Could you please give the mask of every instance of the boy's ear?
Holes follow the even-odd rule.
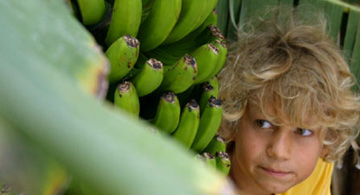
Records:
[[[320,157],[323,158],[324,158],[328,155],[329,151],[329,150],[328,146],[324,145],[323,144],[322,150],[320,154]]]
[[[236,139],[236,132],[238,131],[234,131],[234,133],[233,131],[230,137],[229,135],[229,141],[235,141]]]
[[[230,131],[228,127],[227,129],[223,123],[222,123],[219,128],[218,131],[219,134],[224,138],[227,143],[233,141],[235,141],[235,136],[236,138],[235,134],[237,133],[231,131],[231,129]]]

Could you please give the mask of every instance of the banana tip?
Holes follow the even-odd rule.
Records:
[[[209,28],[212,35],[217,38],[224,40],[226,40],[226,39],[219,28],[217,26],[213,25],[209,25],[208,28]]]
[[[126,81],[124,82],[120,84],[119,84],[117,88],[118,88],[119,92],[126,92],[130,90],[131,84],[129,81]]]
[[[195,110],[199,109],[199,106],[196,101],[197,100],[191,99],[187,104],[186,106],[188,107],[189,111]]]
[[[139,43],[138,39],[137,39],[134,37],[130,35],[124,35],[123,38],[127,44],[128,45],[131,47],[139,47]]]
[[[214,45],[210,43],[207,45],[212,52],[217,55],[219,54],[219,48]]]
[[[221,107],[222,103],[221,99],[218,99],[213,96],[211,96],[208,101],[209,101],[209,105],[212,107]]]
[[[203,88],[205,91],[210,91],[214,89],[214,88],[209,82],[205,82]]]
[[[147,61],[147,65],[148,63],[153,69],[157,70],[161,70],[163,67],[163,63],[161,61],[154,59],[156,58],[151,58]]]
[[[184,55],[184,60],[187,65],[189,65],[194,68],[195,72],[197,72],[197,64],[195,58],[187,54]]]
[[[225,160],[229,160],[229,156],[228,153],[227,153],[224,151],[219,151],[215,153],[215,156]]]
[[[161,98],[162,98],[166,101],[170,102],[171,103],[175,102],[175,94],[172,92],[167,92],[163,94]]]
[[[215,158],[212,154],[208,152],[204,152],[203,155],[205,158],[206,159],[211,159],[211,160],[215,159]]]

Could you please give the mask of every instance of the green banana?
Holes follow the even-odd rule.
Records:
[[[211,155],[215,155],[217,151],[218,152],[223,151],[225,152],[226,150],[226,146],[224,138],[222,137],[217,133],[216,134],[212,139],[210,143],[208,145],[204,150],[204,151],[213,154]]]
[[[139,97],[138,96],[136,90],[134,86],[131,82],[128,81],[124,81],[118,85],[115,91],[114,98],[114,107],[120,110],[123,110],[135,117],[137,118],[139,117],[140,109]]]
[[[191,99],[186,105],[182,111],[180,118],[180,121],[175,131],[172,135],[172,137],[180,142],[184,147],[189,148],[190,148],[197,133],[197,130],[199,126],[200,114],[200,112],[199,107],[195,100]]]
[[[209,32],[213,32],[211,31],[215,28],[210,28],[217,25],[217,14],[214,10],[207,18],[203,23],[201,26],[200,26],[195,30],[180,40],[174,43],[164,46],[167,46],[188,52],[190,52],[194,50],[204,44],[207,43],[211,42],[213,36],[209,36]]]
[[[201,112],[202,112],[208,103],[209,99],[212,97],[217,98],[218,96],[218,91],[215,90],[217,89],[208,82],[205,82],[203,85],[203,90],[200,97],[199,104]]]
[[[135,64],[132,68],[126,75],[126,76],[123,77],[122,80],[130,80],[134,79],[134,78],[141,70],[150,58],[146,57],[142,52],[139,52],[139,55]]]
[[[202,154],[203,158],[204,156],[205,161],[209,168],[210,167],[216,169],[217,167],[216,162],[217,164],[215,156],[210,153],[206,152],[205,152],[203,153]]]
[[[142,14],[142,0],[115,0],[113,7],[112,12],[111,20],[108,32],[105,40],[107,45],[110,45],[119,38],[125,35],[129,35],[135,37],[137,36],[141,20]]]
[[[110,83],[113,83],[120,80],[122,78],[128,73],[129,73],[135,64],[138,58],[139,54],[139,41],[135,38],[131,36],[127,35],[124,36],[118,39],[106,50],[105,54],[109,61],[111,66],[110,71],[108,78]]]
[[[193,82],[196,78],[197,72],[197,64],[194,58],[189,55],[186,54],[173,65],[171,66],[164,66],[164,76],[163,81],[160,86],[158,90],[165,91],[172,91],[176,94],[181,93],[188,89],[193,83]]]
[[[157,107],[157,111],[155,116],[150,122],[160,129],[161,130],[169,134],[173,133],[178,125],[180,118],[180,113],[181,113],[179,101],[176,95],[172,92],[165,92],[160,98],[159,103]]]
[[[203,82],[211,78],[211,75],[214,69],[219,58],[219,49],[215,46],[214,45],[209,43],[210,44],[205,44],[201,46],[197,49],[190,53],[188,54],[194,57],[196,61],[198,69],[198,73],[196,79],[194,80],[194,84],[198,84]]]
[[[188,44],[192,42],[194,42],[201,45],[196,45],[199,46],[206,43],[204,42],[198,42],[199,36],[202,33],[211,25],[211,26],[215,26],[217,25],[218,17],[217,12],[214,10],[213,10],[203,23],[196,29],[190,33],[180,40],[174,43],[173,44],[184,43]],[[171,45],[173,45],[172,44],[168,44]],[[178,44],[177,46],[179,46]]]
[[[154,1],[155,0],[142,0],[142,14],[141,23],[146,20],[146,19],[149,15],[152,7],[152,5]]]
[[[181,4],[182,0],[157,0],[153,2],[150,13],[145,20],[141,23],[138,35],[137,37],[141,43],[141,51],[148,51],[153,49],[160,45],[167,37],[177,21],[180,14],[181,8]]]
[[[208,81],[207,81],[210,85],[214,87],[214,90],[218,92],[219,90],[219,84],[218,77],[216,76],[211,77]]]
[[[215,153],[216,165],[216,169],[220,171],[223,175],[227,176],[230,170],[231,164],[231,162],[228,153],[227,153],[223,151],[220,151]]]
[[[216,5],[218,0],[182,0],[182,6],[180,15],[178,20],[176,24],[169,35],[164,42],[164,44],[169,44],[177,41],[183,38],[191,32],[193,31],[201,25],[211,13],[214,9]]]
[[[98,23],[102,18],[106,10],[105,4],[105,0],[77,0],[77,1],[80,11],[83,24],[88,25],[92,25]]]
[[[144,63],[139,71],[131,81],[134,85],[137,91],[138,96],[141,97],[149,94],[159,87],[163,79],[163,66],[161,62],[153,58],[151,58]]]
[[[207,18],[200,27],[199,27],[188,35],[182,39],[176,42],[166,45],[161,45],[153,50],[147,53],[148,56],[151,56],[160,60],[165,64],[172,64],[174,63],[180,58],[187,53],[188,53],[194,50],[202,45],[211,41],[210,39],[208,40],[207,41],[205,37],[199,36],[203,31],[207,30],[208,26],[211,25],[216,26],[217,22],[217,14],[214,10]]]
[[[189,98],[195,99],[198,103],[200,107],[200,113],[201,113],[208,102],[208,100],[211,96],[212,95],[215,97],[217,97],[219,89],[217,77],[215,76],[205,82],[197,85],[192,85],[189,89],[182,93],[178,94],[177,93],[180,103],[180,104],[183,108],[184,102],[188,101]]]
[[[227,58],[228,48],[227,43],[226,45],[226,40],[222,39],[217,39],[212,42],[219,50],[219,58],[213,71],[211,74],[211,77],[215,76],[222,68],[224,65]]]
[[[200,43],[211,43],[217,39],[223,40],[227,40],[226,39],[219,28],[216,25],[210,24],[202,31],[200,35],[198,35],[197,41]]]
[[[206,106],[202,112],[199,125],[199,128],[193,143],[191,147],[194,151],[200,152],[204,150],[210,142],[211,140],[215,135],[220,125],[222,117],[222,111],[221,100],[213,97],[209,98],[209,102]]]

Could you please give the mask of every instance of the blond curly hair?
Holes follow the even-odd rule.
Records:
[[[229,141],[234,137],[238,122],[249,102],[254,102],[265,112],[265,106],[272,103],[277,111],[286,114],[291,122],[300,126],[309,126],[304,116],[312,116],[312,127],[321,127],[325,135],[324,144],[328,150],[325,160],[337,160],[344,154],[351,142],[359,132],[359,116],[360,110],[359,95],[355,94],[351,88],[355,86],[355,80],[343,56],[341,51],[327,34],[324,18],[320,16],[312,17],[310,25],[307,20],[297,18],[296,11],[291,11],[289,15],[281,18],[277,11],[270,20],[258,20],[255,26],[247,25],[239,30],[238,40],[230,44],[226,65],[218,75],[220,87],[219,97],[222,99],[224,112],[222,124],[219,133]]]

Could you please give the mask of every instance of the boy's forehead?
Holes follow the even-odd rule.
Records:
[[[263,108],[257,103],[250,101],[247,106],[247,109],[250,114],[263,114],[272,115],[276,115],[275,106],[272,104],[266,104]]]
[[[249,115],[252,116],[264,117],[263,119],[271,120],[268,118],[272,118],[272,120],[275,120],[275,118],[279,118],[280,117],[279,114],[274,110],[276,110],[274,105],[272,104],[268,104],[263,107],[261,107],[258,103],[250,102],[249,102],[247,106],[247,110]]]

